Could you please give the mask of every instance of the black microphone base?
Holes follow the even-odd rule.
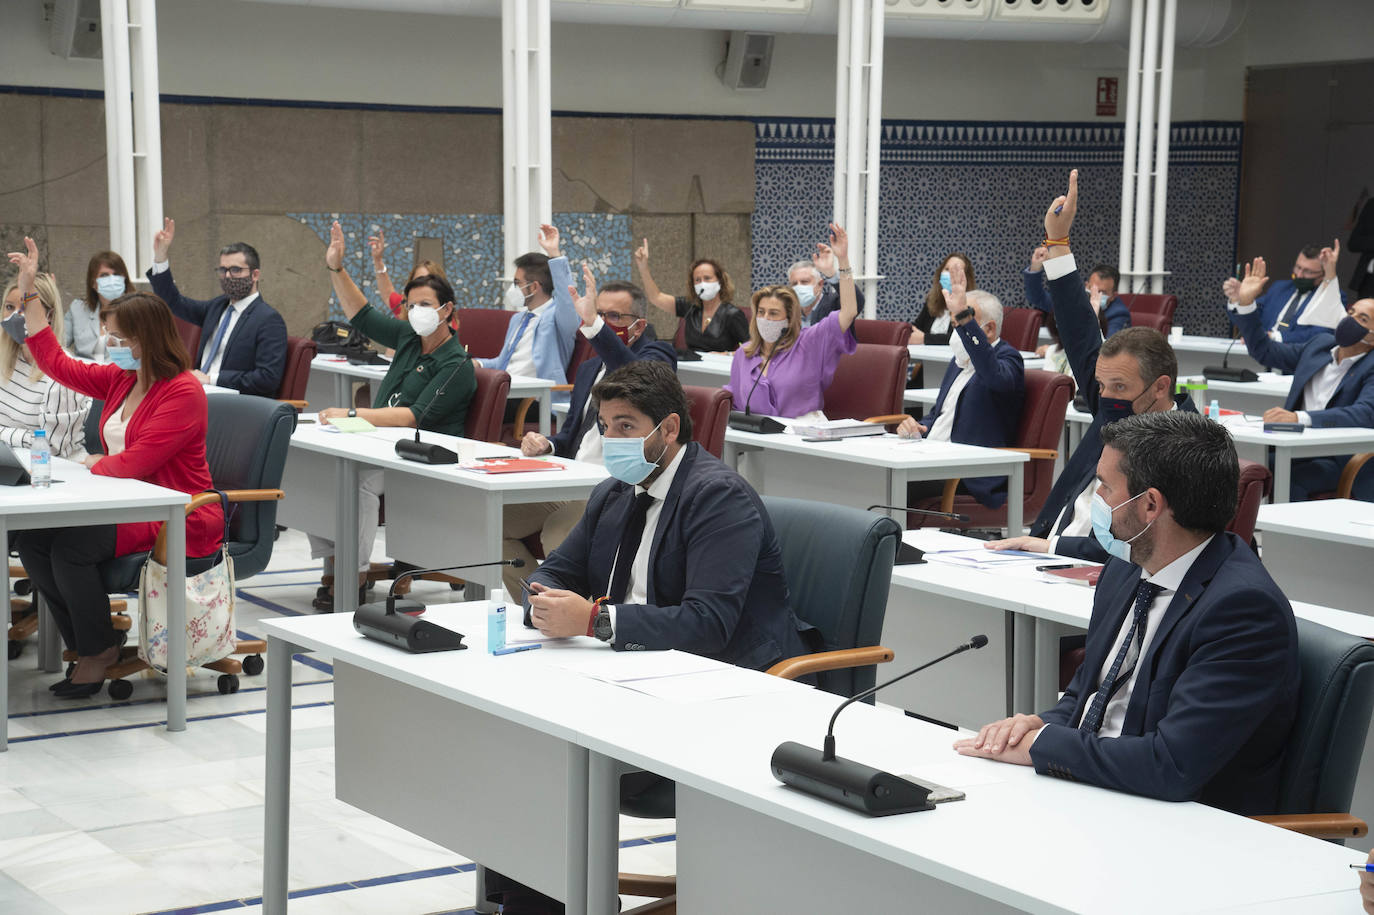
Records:
[[[1252,382],[1258,382],[1258,374],[1250,369],[1242,367],[1208,366],[1203,369],[1202,375],[1209,381]]]
[[[729,427],[738,431],[760,434],[782,433],[786,428],[783,424],[768,416],[759,414],[750,414],[739,411],[731,411],[727,421]]]
[[[825,760],[820,750],[789,741],[780,744],[775,750],[769,765],[776,779],[789,787],[869,816],[882,816],[935,809],[935,805],[928,800],[930,790],[893,774],[841,757]]]
[[[404,459],[427,464],[448,464],[457,463],[459,459],[455,452],[439,445],[406,439],[396,441],[395,450],[398,456]]]
[[[924,555],[924,551],[907,543],[903,542],[899,544],[894,563],[894,565],[921,564],[925,563]]]
[[[353,617],[354,628],[361,634],[369,638],[396,646],[412,653],[418,653],[466,649],[462,634],[405,614],[406,605],[416,602],[399,601],[394,605],[400,613],[387,614],[385,602],[370,603],[359,607]]]

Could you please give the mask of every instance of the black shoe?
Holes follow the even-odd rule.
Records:
[[[55,695],[59,698],[68,699],[85,699],[99,693],[105,683],[104,679],[100,681],[80,684],[69,682],[64,686],[54,690]]]
[[[69,677],[67,677],[62,680],[49,686],[48,689],[53,692],[57,692],[70,685],[71,681]]]
[[[316,598],[312,600],[312,607],[319,612],[330,613],[334,612],[334,607],[333,596],[329,589],[321,587],[320,591],[324,594],[317,594]],[[360,587],[358,594],[358,606],[367,603],[367,587]]]

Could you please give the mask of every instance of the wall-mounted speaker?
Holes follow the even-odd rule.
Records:
[[[736,91],[760,91],[766,88],[771,61],[774,38],[772,33],[737,31],[731,31],[727,55],[721,78],[725,85]]]

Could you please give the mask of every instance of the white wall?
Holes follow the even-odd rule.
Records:
[[[1240,36],[1245,45],[1244,62],[1246,66],[1262,66],[1353,61],[1374,59],[1374,4],[1367,0],[1310,0],[1301,4],[1288,0],[1249,0],[1250,8]]]
[[[498,108],[501,103],[498,20],[316,9],[224,0],[164,0],[158,5],[162,92],[172,94]],[[767,91],[736,94],[722,85],[714,73],[724,54],[725,32],[671,28],[605,27],[554,23],[554,108],[580,111],[768,116],[832,116],[834,104],[834,36],[779,33]],[[884,115],[895,118],[1003,120],[1093,120],[1096,77],[1119,76],[1124,114],[1125,48],[1107,44],[1041,44],[1029,42],[957,42],[891,38],[885,49]],[[65,61],[50,54],[38,4],[5,2],[0,7],[0,84],[100,89],[99,61]],[[1244,42],[1238,37],[1213,50],[1179,50],[1175,82],[1174,119],[1240,119],[1242,112]]]

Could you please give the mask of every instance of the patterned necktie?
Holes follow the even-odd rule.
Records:
[[[521,322],[512,341],[510,349],[498,367],[501,370],[507,370],[511,359],[517,346],[534,315],[533,311],[527,309],[522,317]]]
[[[207,350],[201,367],[201,371],[208,374],[225,336],[234,311],[233,305],[226,305],[220,324],[210,346]]]
[[[627,588],[634,561],[639,550],[646,522],[647,510],[655,499],[646,492],[637,495],[626,522],[616,556],[611,582],[608,590],[609,604],[621,604],[627,597]]]
[[[1146,617],[1150,606],[1162,587],[1142,579],[1138,585],[1131,625],[1115,658],[1085,714],[1080,724],[1080,729],[1095,734],[1100,730],[1106,705],[1113,694],[1127,681],[1134,666],[1123,673],[1122,668],[1133,642],[1138,639],[1143,643]]]

